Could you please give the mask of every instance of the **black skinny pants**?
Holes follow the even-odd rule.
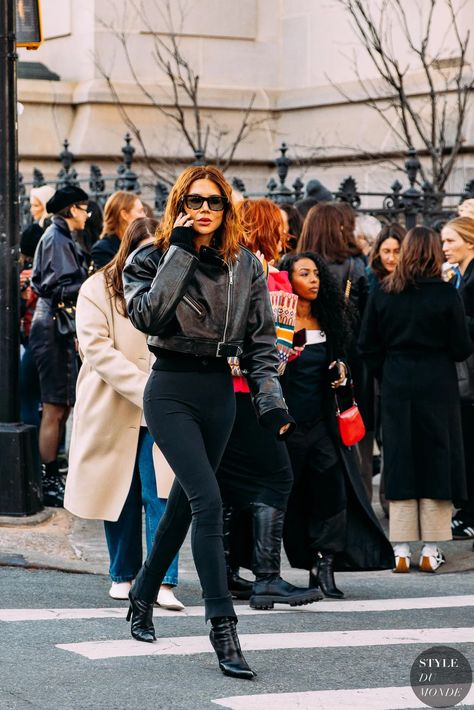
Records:
[[[153,371],[147,384],[144,397],[144,413],[150,433],[177,476],[172,487],[165,512],[159,524],[152,549],[136,581],[133,595],[149,603],[154,601],[167,569],[183,543],[192,519],[192,551],[204,598],[206,619],[222,616],[236,617],[227,583],[223,541],[222,501],[215,475],[232,429],[235,413],[235,400],[230,372],[173,372],[157,370]]]

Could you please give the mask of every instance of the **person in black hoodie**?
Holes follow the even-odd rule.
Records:
[[[30,331],[29,344],[39,373],[42,408],[42,415],[39,433],[39,446],[43,469],[43,494],[44,504],[59,507],[63,504],[64,487],[59,474],[57,455],[59,445],[70,410],[75,401],[75,388],[78,370],[74,334],[60,335],[57,328],[56,311],[58,305],[75,306],[79,290],[87,275],[80,253],[72,238],[71,232],[83,228],[88,218],[87,205],[88,195],[80,187],[66,186],[56,192],[46,205],[48,213],[54,214],[52,223],[41,238],[35,253],[31,283],[38,299]]]
[[[262,264],[252,253],[238,244],[245,237],[232,201],[232,188],[215,166],[196,166],[185,169],[171,190],[155,244],[140,249],[131,255],[123,271],[124,291],[129,316],[134,326],[148,335],[148,344],[156,359],[144,396],[144,411],[149,431],[176,475],[164,515],[158,527],[153,547],[131,590],[129,615],[132,619],[132,635],[139,641],[153,642],[155,634],[152,618],[154,601],[165,572],[184,540],[192,517],[192,551],[203,591],[206,620],[211,620],[210,639],[224,674],[247,679],[255,676],[242,655],[236,631],[236,615],[228,588],[223,541],[223,509],[216,472],[231,432],[235,415],[235,400],[228,357],[239,357],[247,378],[260,423],[280,437],[287,436],[293,424],[283,398],[278,377],[278,360],[272,311]]]
[[[442,230],[441,235],[444,253],[448,263],[457,265],[458,270],[452,281],[458,289],[464,304],[470,337],[474,342],[474,219],[467,217],[459,217],[447,223]],[[474,538],[474,398],[461,401],[461,415],[466,472],[467,494],[467,500],[455,501],[455,505],[459,508],[452,520],[452,532],[455,539]]]

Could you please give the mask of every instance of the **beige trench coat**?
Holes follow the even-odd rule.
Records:
[[[76,320],[80,352],[83,362],[77,382],[77,397],[74,413],[64,507],[79,517],[116,521],[120,515],[131,485],[137,451],[140,426],[142,421],[143,394],[150,368],[150,358],[145,335],[135,329],[129,320],[118,313],[106,290],[103,273],[95,274],[84,283],[78,297]],[[173,473],[161,452],[154,445],[153,450],[158,495],[167,499],[173,479]]]

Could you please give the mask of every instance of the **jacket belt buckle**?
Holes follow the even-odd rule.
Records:
[[[242,353],[242,349],[238,345],[234,345],[220,341],[217,346],[216,357],[239,357]]]

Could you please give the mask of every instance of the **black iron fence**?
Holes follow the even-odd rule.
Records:
[[[474,198],[474,179],[469,181],[462,192],[438,192],[428,180],[420,184],[418,177],[421,165],[414,148],[410,148],[404,166],[408,187],[396,179],[388,192],[369,192],[359,191],[355,178],[348,177],[342,181],[338,189],[332,192],[334,200],[347,202],[358,212],[375,216],[384,223],[397,221],[409,228],[421,223],[439,230],[443,224],[455,215],[457,206],[466,199]],[[160,215],[163,211],[169,190],[167,185],[159,179],[152,183],[149,177],[140,176],[132,169],[135,150],[131,142],[131,136],[126,134],[122,154],[122,161],[113,175],[104,175],[100,167],[94,164],[90,166],[88,175],[79,175],[74,166],[74,156],[69,149],[69,142],[65,140],[59,158],[61,167],[54,182],[56,189],[68,184],[79,185],[89,193],[90,197],[102,207],[110,194],[117,190],[124,190],[138,193]],[[279,204],[288,203],[292,204],[305,197],[304,183],[298,176],[290,186],[286,183],[293,161],[287,156],[288,146],[283,142],[279,149],[280,155],[275,161],[277,177],[272,176],[262,192],[247,192],[244,182],[239,177],[233,177],[231,181],[234,188],[247,197],[266,197]],[[20,173],[20,210],[22,229],[31,222],[29,195],[30,188],[47,184],[43,173],[35,167],[31,181],[27,181]],[[194,164],[203,164],[203,155],[196,155]]]

